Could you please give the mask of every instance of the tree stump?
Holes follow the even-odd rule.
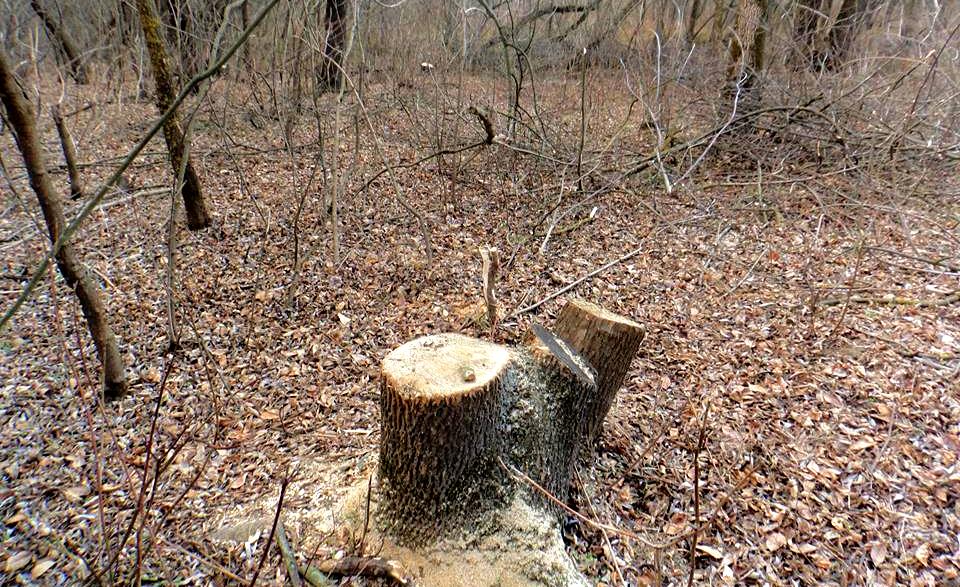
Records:
[[[496,487],[491,484],[501,440],[498,424],[506,388],[510,385],[507,372],[510,354],[506,347],[455,334],[445,334],[420,338],[405,344],[388,354],[382,368],[381,412],[382,430],[379,474],[381,493],[380,520],[398,537],[407,542],[425,542],[457,525],[468,522],[469,513],[482,510],[482,503],[495,497]]]
[[[370,496],[365,485],[343,512],[359,532],[376,534],[368,544],[383,543],[382,555],[399,560],[421,586],[456,587],[552,585],[562,587],[587,585],[564,549],[556,501],[566,500],[575,462],[596,436],[642,339],[644,330],[635,323],[589,303],[571,302],[561,312],[554,334],[539,325],[516,349],[455,334],[430,335],[411,341],[390,352],[382,363],[381,406],[382,433],[377,481]]]

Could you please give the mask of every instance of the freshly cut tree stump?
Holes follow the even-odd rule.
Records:
[[[406,542],[418,543],[434,538],[454,525],[466,523],[470,514],[479,511],[483,502],[496,498],[496,487],[490,481],[494,475],[501,437],[498,427],[510,354],[506,347],[455,334],[444,334],[416,339],[392,351],[383,361],[381,401],[382,436],[380,458],[381,522],[388,525],[394,535]]]
[[[573,302],[561,311],[555,334],[537,324],[525,342],[514,349],[456,334],[429,335],[404,344],[387,355],[382,364],[380,458],[376,483],[359,487],[340,514],[368,544],[377,544],[383,557],[398,560],[420,586],[479,587],[587,586],[587,582],[564,549],[557,503],[566,500],[575,463],[599,429],[644,334],[636,323],[585,302]]]

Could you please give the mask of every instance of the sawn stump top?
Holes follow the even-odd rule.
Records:
[[[383,359],[382,372],[386,385],[401,395],[404,399],[416,401],[449,401],[486,389],[505,369],[510,359],[510,353],[507,347],[458,334],[449,333],[422,337],[406,343],[392,351]]]

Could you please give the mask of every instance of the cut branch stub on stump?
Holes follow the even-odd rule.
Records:
[[[645,329],[637,323],[594,304],[581,300],[570,300],[561,310],[554,329],[557,336],[564,340],[587,361],[597,369],[597,395],[590,405],[586,420],[587,431],[584,441],[591,446],[596,439],[604,421],[623,382],[631,363],[645,336]]]
[[[573,302],[562,310],[555,334],[538,325],[524,344],[512,348],[455,334],[430,335],[404,344],[384,358],[380,408],[382,429],[378,481],[370,498],[372,527],[384,541],[384,555],[402,561],[408,570],[421,569],[417,584],[454,587],[555,585],[565,587],[587,584],[564,549],[556,506],[541,494],[545,490],[561,501],[567,496],[575,462],[599,429],[643,336],[643,329],[631,321],[584,302]],[[367,514],[359,515],[355,503],[344,512],[349,519],[366,524]],[[520,471],[539,487],[518,482],[512,471]]]

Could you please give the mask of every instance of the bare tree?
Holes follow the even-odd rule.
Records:
[[[731,37],[729,47],[730,60],[728,74],[732,81],[740,85],[745,91],[754,87],[756,83],[758,74],[763,70],[765,57],[766,33],[769,26],[770,0],[745,0],[738,8],[736,29]]]
[[[77,45],[58,20],[55,20],[39,0],[31,0],[30,5],[43,23],[53,44],[65,61],[71,76],[79,84],[86,84],[89,76],[86,64],[82,58],[81,52]]]
[[[836,69],[846,58],[857,35],[869,24],[871,14],[880,4],[879,0],[842,0],[836,21],[830,29],[827,38],[827,54],[821,59],[824,69]]]
[[[794,40],[796,44],[800,59],[808,63],[812,63],[815,57],[817,32],[819,25],[824,16],[822,4],[822,0],[798,0],[794,20]]]
[[[48,229],[51,242],[56,242],[65,228],[66,222],[61,201],[54,190],[46,171],[41,146],[36,133],[35,118],[28,100],[23,95],[13,76],[4,52],[0,49],[0,96],[27,170],[32,188],[36,194]],[[71,244],[67,242],[60,249],[56,257],[58,268],[68,286],[75,290],[103,367],[104,392],[107,399],[121,396],[126,390],[125,370],[116,339],[110,326],[106,311],[97,286]]]
[[[202,193],[198,176],[189,157],[185,157],[185,144],[182,127],[179,121],[179,117],[175,114],[168,118],[163,128],[174,176],[179,177],[180,169],[184,168],[183,183],[181,190],[187,216],[188,226],[191,230],[197,230],[207,227],[211,222]],[[172,103],[176,94],[168,64],[167,55],[160,32],[160,23],[152,0],[137,0],[137,6],[155,80],[155,101],[161,113],[166,112]]]
[[[346,33],[347,0],[327,0],[324,15],[324,30],[323,58],[318,75],[318,86],[325,89],[339,88]]]
[[[79,171],[77,161],[76,148],[73,140],[67,128],[58,104],[51,107],[51,115],[54,121],[58,134],[60,140],[68,175],[71,193],[71,199],[75,200],[83,198],[85,192]]]

